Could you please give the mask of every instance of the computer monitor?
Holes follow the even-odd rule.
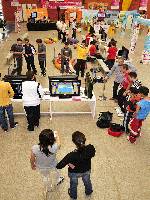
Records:
[[[71,98],[73,96],[80,96],[80,92],[81,82],[80,80],[52,80],[50,78],[49,83],[50,96],[56,97],[58,96],[60,98]]]
[[[5,82],[9,82],[10,83],[12,88],[14,92],[14,97],[12,98],[17,99],[22,99],[22,82],[27,80],[27,77],[22,75],[23,76],[10,76],[6,75],[6,77],[5,75],[3,79]]]
[[[31,18],[37,18],[37,12],[32,12],[31,14]]]

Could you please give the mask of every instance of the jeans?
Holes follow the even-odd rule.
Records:
[[[15,124],[14,120],[13,109],[12,105],[11,104],[7,106],[0,106],[0,123],[3,130],[8,130],[8,124],[6,114],[7,113],[9,121],[10,128],[14,128]]]
[[[23,58],[22,57],[18,57],[20,58],[16,58],[14,61],[14,65],[16,61],[16,68],[14,69],[13,70],[11,74],[12,75],[16,74],[17,72],[17,75],[21,75],[23,62]]]
[[[41,69],[41,72],[44,76],[46,73],[46,60],[39,60],[39,64]]]
[[[28,130],[30,131],[34,131],[34,126],[39,126],[40,112],[40,105],[36,105],[38,106],[24,106],[24,107],[26,114],[28,125]]]
[[[86,195],[90,195],[93,191],[91,182],[90,177],[90,171],[88,171],[84,173],[69,173],[68,175],[70,179],[70,197],[74,199],[77,199],[77,190],[78,182],[78,178],[82,178],[83,184],[84,182],[85,189],[85,193]]]
[[[27,65],[27,70],[30,71],[31,71],[31,67],[33,71],[33,72],[37,73],[37,71],[35,67],[34,60],[34,56],[27,56],[29,57],[25,57],[25,58]]]
[[[117,94],[118,88],[120,84],[121,83],[118,83],[114,81],[113,90],[113,98],[116,99],[117,99],[118,95]]]
[[[84,77],[85,68],[86,62],[86,60],[81,59],[77,59],[77,63],[76,67],[75,71],[76,69],[76,75],[80,76],[79,75],[80,70],[81,72],[81,77]]]
[[[69,59],[62,58],[61,61],[61,73],[64,73],[64,64],[66,67],[66,73],[70,72],[69,71]]]
[[[110,71],[113,66],[115,62],[115,59],[109,59],[105,61],[105,63],[108,67]]]

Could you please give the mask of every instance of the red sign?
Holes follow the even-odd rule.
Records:
[[[57,1],[42,0],[41,1],[42,7],[45,8],[56,9],[59,5],[59,7],[66,6],[64,7],[69,6],[78,7],[82,6],[82,0],[61,0],[63,1],[57,0],[59,1],[55,0]]]

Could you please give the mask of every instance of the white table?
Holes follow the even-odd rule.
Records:
[[[42,102],[47,102],[49,103],[49,107],[47,112],[41,112],[41,114],[46,114],[50,115],[51,120],[54,113],[55,114],[91,114],[94,120],[96,109],[96,98],[93,92],[93,97],[90,99],[86,97],[83,93],[84,88],[81,88],[82,93],[81,96],[79,96],[71,98],[64,98],[64,99],[57,97],[52,97],[49,95],[44,95],[43,99],[42,97]],[[76,111],[73,112],[69,111],[59,111],[61,112],[56,111],[53,109],[54,105],[56,102],[70,102],[74,103],[87,102],[89,104],[90,110],[91,111],[87,112],[81,111],[82,112]],[[12,102],[15,103],[22,103],[22,99],[12,99]],[[21,115],[26,113],[24,112],[20,113],[22,112],[16,113],[16,112],[13,114],[17,115]],[[46,88],[43,90],[48,91],[48,89]]]

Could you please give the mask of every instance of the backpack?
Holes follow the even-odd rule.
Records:
[[[100,128],[109,128],[112,120],[113,113],[110,113],[109,111],[107,112],[101,112],[99,115],[98,122],[97,120],[96,125]]]

